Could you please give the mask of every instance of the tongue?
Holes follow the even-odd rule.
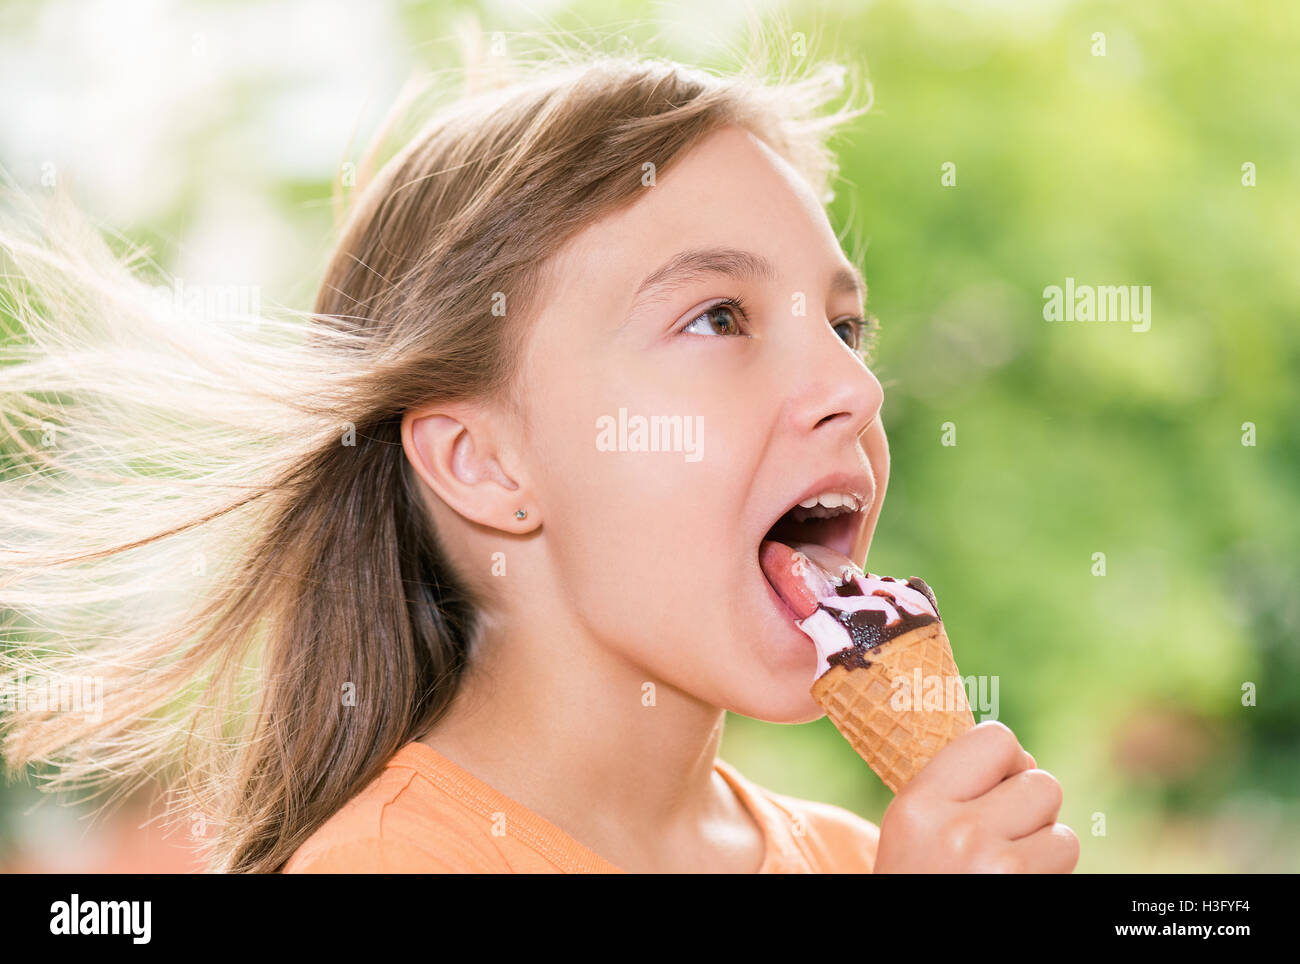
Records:
[[[760,546],[760,565],[766,577],[780,597],[797,619],[805,619],[816,611],[819,598],[835,598],[835,585],[843,581],[841,574],[845,565],[856,571],[856,567],[849,558],[824,546],[813,544],[799,544],[793,547],[766,539]]]

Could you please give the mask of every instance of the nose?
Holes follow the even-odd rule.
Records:
[[[847,438],[856,439],[878,418],[883,404],[883,389],[879,381],[857,354],[827,325],[825,332],[803,340],[802,350],[803,360],[801,389],[788,410],[794,427],[798,432],[841,433]]]

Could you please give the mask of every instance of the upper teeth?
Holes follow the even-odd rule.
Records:
[[[798,504],[803,508],[812,508],[819,505],[824,507],[833,509],[843,507],[855,512],[859,507],[859,502],[852,494],[829,492],[806,499]]]

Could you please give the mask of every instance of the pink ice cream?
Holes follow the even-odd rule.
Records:
[[[791,611],[797,626],[812,639],[819,655],[814,681],[836,663],[864,665],[868,651],[903,632],[940,619],[933,591],[918,577],[905,581],[864,573],[846,556],[818,544],[800,544],[793,547],[767,540],[760,546],[760,565],[775,590]]]

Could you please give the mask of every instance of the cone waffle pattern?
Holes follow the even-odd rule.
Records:
[[[835,664],[813,684],[812,694],[841,733],[881,779],[895,794],[948,743],[975,725],[963,686],[952,686],[957,670],[948,639],[941,622],[924,625],[894,638],[865,653],[870,667],[846,669]],[[914,670],[919,667],[927,688],[911,695],[918,709],[895,709],[890,703],[895,691],[891,681],[900,674],[914,683]],[[923,698],[936,675],[944,682],[944,706],[952,692],[954,709],[924,709]]]

